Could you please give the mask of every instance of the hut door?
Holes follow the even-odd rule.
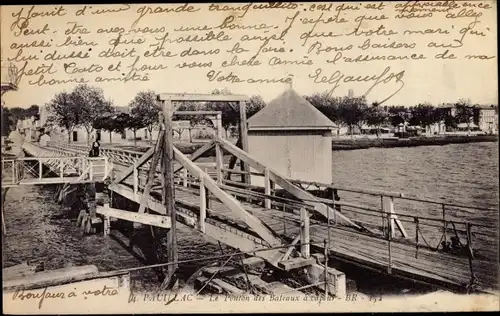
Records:
[[[72,136],[73,136],[72,139],[75,143],[76,142],[78,141],[78,133],[77,131],[73,131]]]

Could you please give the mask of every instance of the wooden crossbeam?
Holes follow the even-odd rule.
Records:
[[[300,199],[311,201],[310,203],[314,205],[316,211],[323,215],[327,219],[329,211],[331,213],[329,218],[333,219],[334,218],[341,219],[350,225],[361,230],[361,227],[353,222],[344,215],[318,201],[315,196],[298,187],[275,171],[267,167],[270,180],[274,182],[288,192]],[[229,142],[223,139],[217,139],[217,142],[227,151],[241,160],[243,160],[253,168],[262,173],[266,172],[266,166],[261,163],[246,152],[235,146]]]
[[[170,100],[174,102],[177,101],[196,101],[200,102],[213,101],[226,102],[245,101],[249,99],[246,95],[233,95],[211,94],[191,94],[185,93],[187,94],[179,93],[162,93],[158,95],[158,100],[163,101]]]
[[[158,151],[160,144],[158,140],[155,146],[151,148],[139,158],[135,165],[130,166],[120,175],[119,175],[115,181],[116,183],[120,183],[133,173],[135,168],[139,168],[145,164],[154,154],[154,153]],[[164,130],[161,130],[158,139],[161,139],[164,135]]]
[[[152,158],[151,164],[149,169],[148,174],[146,185],[141,200],[139,208],[138,213],[144,213],[149,195],[154,182],[154,178],[156,173],[156,169],[160,158],[163,154],[164,144],[163,146],[164,138],[164,133],[160,133],[160,136],[157,141],[157,145],[155,147],[155,152]]]
[[[194,162],[195,161],[199,158],[205,153],[211,149],[215,146],[215,142],[213,139],[212,141],[204,145],[198,149],[190,156],[190,160]],[[176,173],[184,168],[182,165],[173,171]]]
[[[107,207],[98,206],[96,212],[97,213],[108,217],[121,219],[124,220],[163,228],[167,228],[167,229],[171,227],[171,218],[167,216],[162,215],[148,214],[143,214]]]
[[[244,209],[240,203],[233,197],[220,188],[214,180],[206,174],[197,166],[178,150],[179,149],[174,148],[174,159],[179,162],[194,175],[196,175],[203,179],[203,182],[206,188],[237,216],[238,216],[248,225],[264,240],[272,246],[275,246],[281,244],[280,240],[257,218]]]

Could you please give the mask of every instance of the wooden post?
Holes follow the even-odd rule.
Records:
[[[42,180],[43,172],[43,166],[42,161],[39,157],[38,163],[39,161],[39,179]]]
[[[205,229],[206,209],[206,189],[204,184],[204,180],[203,175],[200,179],[200,189],[199,187],[200,193],[200,204],[199,225],[199,230],[203,233],[205,233]]]
[[[240,101],[239,103],[240,117],[240,127],[241,149],[246,152],[248,153],[248,130],[246,112],[246,105],[245,101]],[[248,174],[243,174],[242,178],[244,183],[249,184],[250,182],[250,175]],[[246,162],[241,161],[241,170],[244,171],[249,171],[248,164],[244,163]]]
[[[266,167],[264,174],[265,174],[265,195],[271,195],[271,187],[269,175],[269,171]],[[265,208],[267,209],[271,209],[271,199],[268,197],[266,197],[265,200]]]
[[[138,170],[136,162],[134,160],[133,167],[134,165],[133,174],[133,189],[134,195],[136,195],[138,194],[139,178]]]
[[[445,205],[443,202],[442,207],[442,211],[443,225],[443,229],[444,229],[443,233],[445,245],[446,245],[447,239],[447,226],[445,212]]]
[[[60,178],[63,178],[64,176],[64,163],[62,159],[61,158],[60,165]]]
[[[103,221],[103,230],[104,236],[108,236],[110,233],[110,217],[108,216],[104,216]],[[109,204],[107,203],[103,205],[105,208],[109,208]]]
[[[394,209],[394,201],[393,197],[383,197],[383,215],[385,215],[387,219],[388,225],[388,235],[390,235],[392,239],[393,238],[395,237],[395,230],[394,223],[395,221],[393,217]]]
[[[310,243],[309,224],[309,216],[308,212],[305,208],[301,208],[300,210],[301,224],[301,228],[300,232],[301,236],[301,253],[304,258],[309,258],[310,256],[310,248],[309,241]]]
[[[222,129],[223,131],[222,124],[222,114],[220,113],[219,112],[216,116],[216,120],[217,124],[216,129],[217,127],[217,136],[218,138],[222,138],[223,136]]]
[[[223,152],[221,147],[218,142],[215,144],[216,156],[216,162],[217,180],[218,184],[222,184],[223,180],[223,175],[222,171],[223,165]]]
[[[162,102],[165,133],[165,139],[162,162],[164,167],[163,169],[164,189],[164,203],[166,211],[166,215],[172,219],[171,229],[167,232],[167,242],[168,246],[167,253],[167,258],[168,262],[174,262],[178,261],[177,249],[176,226],[176,211],[174,203],[175,195],[174,189],[173,156],[173,147],[172,122],[173,108],[171,99],[167,99]],[[177,264],[172,264],[168,266],[168,278],[171,280],[177,268]]]
[[[183,187],[187,187],[188,185],[188,171],[187,169],[183,169]]]
[[[385,211],[384,202],[384,198],[381,194],[380,199],[381,214],[382,224],[382,232],[385,237],[387,235],[386,230],[385,225],[386,227],[385,218]]]

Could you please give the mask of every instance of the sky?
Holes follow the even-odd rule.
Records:
[[[352,13],[341,12],[351,23],[319,23],[314,31],[346,33],[355,26],[354,19],[361,14],[385,14],[390,18],[382,22],[386,29],[396,30],[399,34],[392,36],[345,36],[337,38],[319,38],[324,46],[344,47],[351,44],[355,47],[342,55],[353,58],[360,54],[383,55],[391,54],[408,55],[415,53],[426,55],[426,60],[410,61],[376,61],[361,63],[338,62],[333,65],[325,62],[335,57],[335,52],[317,54],[307,51],[318,38],[310,38],[304,46],[300,37],[311,29],[312,24],[304,24],[304,19],[317,18],[320,13],[300,11],[300,15],[289,32],[284,43],[272,42],[272,47],[284,47],[287,52],[280,54],[260,53],[261,66],[221,67],[223,61],[230,62],[234,56],[228,52],[242,35],[255,33],[226,29],[225,33],[234,39],[226,42],[207,42],[191,46],[195,49],[215,50],[220,49],[221,53],[210,57],[202,56],[180,59],[165,58],[147,59],[143,54],[155,40],[151,37],[145,37],[147,43],[132,45],[118,45],[120,49],[135,47],[141,56],[136,65],[167,65],[167,69],[149,73],[150,81],[140,82],[94,83],[95,74],[88,74],[84,76],[92,85],[102,87],[106,97],[119,106],[126,106],[138,91],[152,90],[158,93],[209,93],[215,89],[227,88],[234,94],[261,95],[267,103],[290,85],[284,83],[270,84],[234,84],[207,81],[208,71],[237,74],[240,78],[283,77],[293,75],[293,88],[301,95],[330,90],[335,83],[318,83],[323,76],[344,76],[333,95],[346,96],[351,88],[356,96],[371,91],[367,96],[369,103],[382,100],[394,94],[385,104],[409,106],[424,102],[435,104],[454,102],[461,98],[469,99],[475,104],[497,104],[496,9],[479,11],[482,15],[474,29],[486,33],[484,37],[468,35],[462,47],[451,51],[461,57],[454,60],[436,60],[435,55],[446,50],[427,47],[430,41],[450,43],[458,37],[460,29],[470,24],[471,18],[447,19],[442,16],[423,20],[397,20],[392,18],[394,10],[388,6],[385,11],[378,12],[363,10]],[[96,15],[88,14],[76,17],[75,13],[83,6],[65,6],[66,16],[46,17],[30,17],[29,27],[42,30],[47,23],[46,35],[15,36],[10,26],[16,21],[16,13],[23,9],[19,16],[26,17],[31,6],[3,6],[1,10],[1,31],[2,59],[13,58],[18,51],[12,45],[42,40],[57,44],[63,43],[67,37],[63,32],[75,22],[95,33],[82,36],[81,40],[97,42],[89,59],[70,59],[55,61],[53,67],[59,72],[45,77],[61,80],[77,78],[81,75],[64,74],[64,65],[74,61],[83,68],[97,63],[104,68],[118,62],[119,58],[97,58],[97,53],[107,49],[109,41],[117,36],[104,34],[95,34],[98,28],[123,28],[128,30],[136,19],[142,16],[135,27],[165,27],[171,38],[186,35],[190,32],[174,32],[179,26],[218,25],[232,12],[241,13],[237,10],[232,11],[208,12],[207,4],[200,4],[201,11],[193,13],[152,13],[156,6],[130,5],[124,12]],[[41,105],[50,101],[54,95],[62,91],[69,91],[75,87],[75,83],[37,86],[27,84],[39,77],[26,75],[20,82],[18,91],[11,91],[4,95],[3,102],[8,107],[18,106],[27,107],[33,104]],[[245,25],[266,23],[275,25],[278,30],[285,28],[287,16],[291,16],[296,10],[278,10],[259,11],[251,9],[239,23]],[[76,47],[59,48],[54,45],[49,48],[24,48],[24,55],[37,55],[40,61],[30,61],[27,68],[35,69],[42,64],[49,64],[42,58],[56,49],[58,54],[67,54]],[[417,44],[415,49],[386,49],[382,48],[356,49],[368,39],[373,43],[388,44],[394,41]],[[421,28],[446,28],[454,35],[402,35],[403,30]],[[289,65],[271,66],[266,63],[274,55],[286,60],[303,61],[309,59],[314,60],[314,65]],[[175,65],[184,61],[201,63],[212,61],[212,67],[179,70]],[[381,76],[387,68],[386,83],[364,82],[356,82],[355,78]],[[495,57],[489,60],[467,60],[462,57],[468,54],[482,54]],[[174,52],[179,52],[188,48],[190,44],[166,44],[166,48]],[[362,30],[376,29],[380,25],[379,21],[367,21],[362,23]],[[37,6],[31,12],[56,11],[57,6]],[[256,49],[257,42],[239,42],[251,51]],[[238,54],[239,61],[251,58],[250,53]],[[122,59],[124,65],[130,65],[134,59]],[[324,13],[323,18],[332,17],[335,11]],[[321,75],[314,81],[314,76],[320,67]],[[130,40],[141,38],[129,35],[123,37]],[[301,4],[300,8],[309,9],[311,4]],[[72,36],[72,40],[77,40],[77,34]],[[19,68],[24,62],[16,62]],[[107,8],[118,9],[119,5]]]

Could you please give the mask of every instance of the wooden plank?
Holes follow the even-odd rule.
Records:
[[[3,281],[3,291],[9,291],[15,288],[32,289],[43,288],[47,286],[54,286],[73,282],[77,280],[92,278],[98,274],[98,268],[94,265],[88,265],[84,266],[65,268],[56,270],[39,272],[25,277]]]
[[[113,208],[97,206],[97,214],[99,214],[110,217],[117,218],[128,221],[141,223],[142,224],[155,226],[165,228],[171,228],[171,218],[167,216],[141,213],[137,213]]]
[[[216,143],[215,145],[216,153],[216,166],[217,178],[217,182],[220,184],[222,184],[223,178],[222,167],[223,169],[223,152],[219,144]]]
[[[244,101],[249,99],[246,95],[233,95],[211,94],[203,94],[181,93],[162,93],[157,97],[161,101],[165,101],[169,100],[174,101],[197,101],[201,102],[210,101],[231,102],[240,101]]]
[[[311,257],[307,258],[306,258],[296,257],[298,258],[293,258],[283,261],[278,262],[278,266],[286,271],[288,271],[304,267],[309,266],[316,263],[316,259]]]

